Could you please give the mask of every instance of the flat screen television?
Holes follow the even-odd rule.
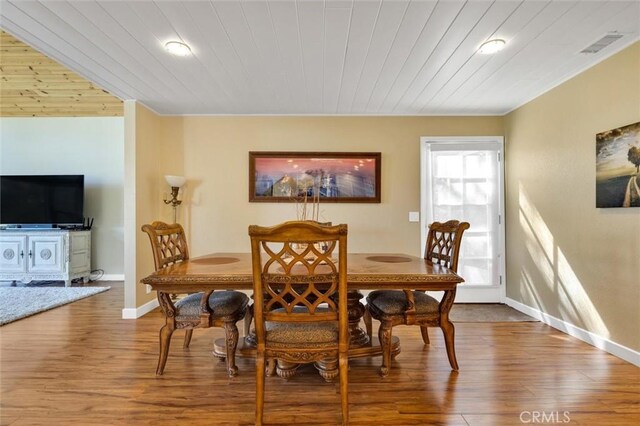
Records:
[[[1,175],[0,180],[0,224],[10,227],[51,227],[75,225],[83,224],[84,184],[84,175]]]

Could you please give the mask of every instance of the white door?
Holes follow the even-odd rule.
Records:
[[[421,217],[422,247],[424,247],[429,222],[437,221],[442,222],[453,219],[470,222],[471,227],[465,232],[462,242],[457,273],[465,279],[465,283],[458,287],[456,302],[504,302],[505,297],[504,280],[504,193],[502,160],[503,156],[503,137],[477,137],[435,138],[423,137],[421,141],[421,184],[422,202]]]

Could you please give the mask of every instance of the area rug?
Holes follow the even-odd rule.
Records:
[[[50,287],[42,288],[6,287],[0,289],[0,326],[37,313],[41,312],[85,298],[107,290],[111,287]]]
[[[453,305],[450,316],[452,322],[535,322],[539,321],[504,304],[485,304],[457,303]]]

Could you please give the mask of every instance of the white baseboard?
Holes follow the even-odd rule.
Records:
[[[141,317],[159,306],[159,303],[157,299],[154,299],[137,308],[124,308],[122,311],[122,319],[136,319]]]
[[[95,281],[124,281],[124,274],[107,274],[103,275]]]
[[[640,352],[633,350],[610,340],[545,313],[535,308],[531,307],[509,298],[506,298],[506,304],[521,312],[533,317],[550,326],[569,335],[577,338],[597,348],[605,351],[628,362],[640,367]]]

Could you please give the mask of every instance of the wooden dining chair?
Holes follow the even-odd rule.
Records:
[[[269,228],[252,225],[248,228],[251,242],[254,294],[254,317],[257,346],[256,373],[256,424],[261,425],[263,420],[266,360],[276,360],[294,364],[315,363],[322,376],[328,380],[339,375],[343,425],[348,421],[348,356],[349,340],[347,306],[347,225],[325,226],[307,221],[292,221]]]
[[[244,336],[251,336],[251,326],[253,319],[253,310],[254,304],[250,304],[245,318],[244,327]],[[325,222],[321,222],[313,220],[306,220],[306,222],[314,223],[323,226],[332,226],[332,221]],[[253,296],[250,297],[253,299]]]
[[[430,344],[427,327],[440,327],[443,331],[448,358],[452,369],[456,372],[459,368],[456,358],[454,344],[455,329],[449,318],[449,313],[455,298],[456,290],[445,291],[442,300],[438,301],[424,292],[407,289],[401,291],[395,290],[374,290],[367,297],[367,304],[364,316],[365,325],[370,338],[372,334],[372,317],[381,322],[378,334],[383,354],[383,359],[380,373],[383,377],[387,375],[390,369],[392,328],[397,325],[420,325],[423,340],[425,344]],[[470,227],[469,223],[451,220],[444,223],[435,222],[430,225],[424,255],[425,259],[442,265],[457,273],[458,259],[463,232]]]
[[[237,373],[237,368],[235,364],[235,356],[239,335],[236,323],[245,316],[249,299],[244,293],[233,291],[210,291],[203,293],[196,293],[190,294],[174,303],[169,293],[157,292],[158,300],[166,319],[165,325],[160,329],[160,352],[156,375],[162,375],[166,364],[172,334],[177,329],[185,329],[184,349],[189,346],[194,328],[222,327],[225,331],[226,345],[226,367],[229,375],[234,377]],[[180,224],[167,224],[158,220],[150,224],[143,225],[142,229],[149,237],[154,258],[155,271],[159,270],[189,259],[189,252],[184,229]]]

